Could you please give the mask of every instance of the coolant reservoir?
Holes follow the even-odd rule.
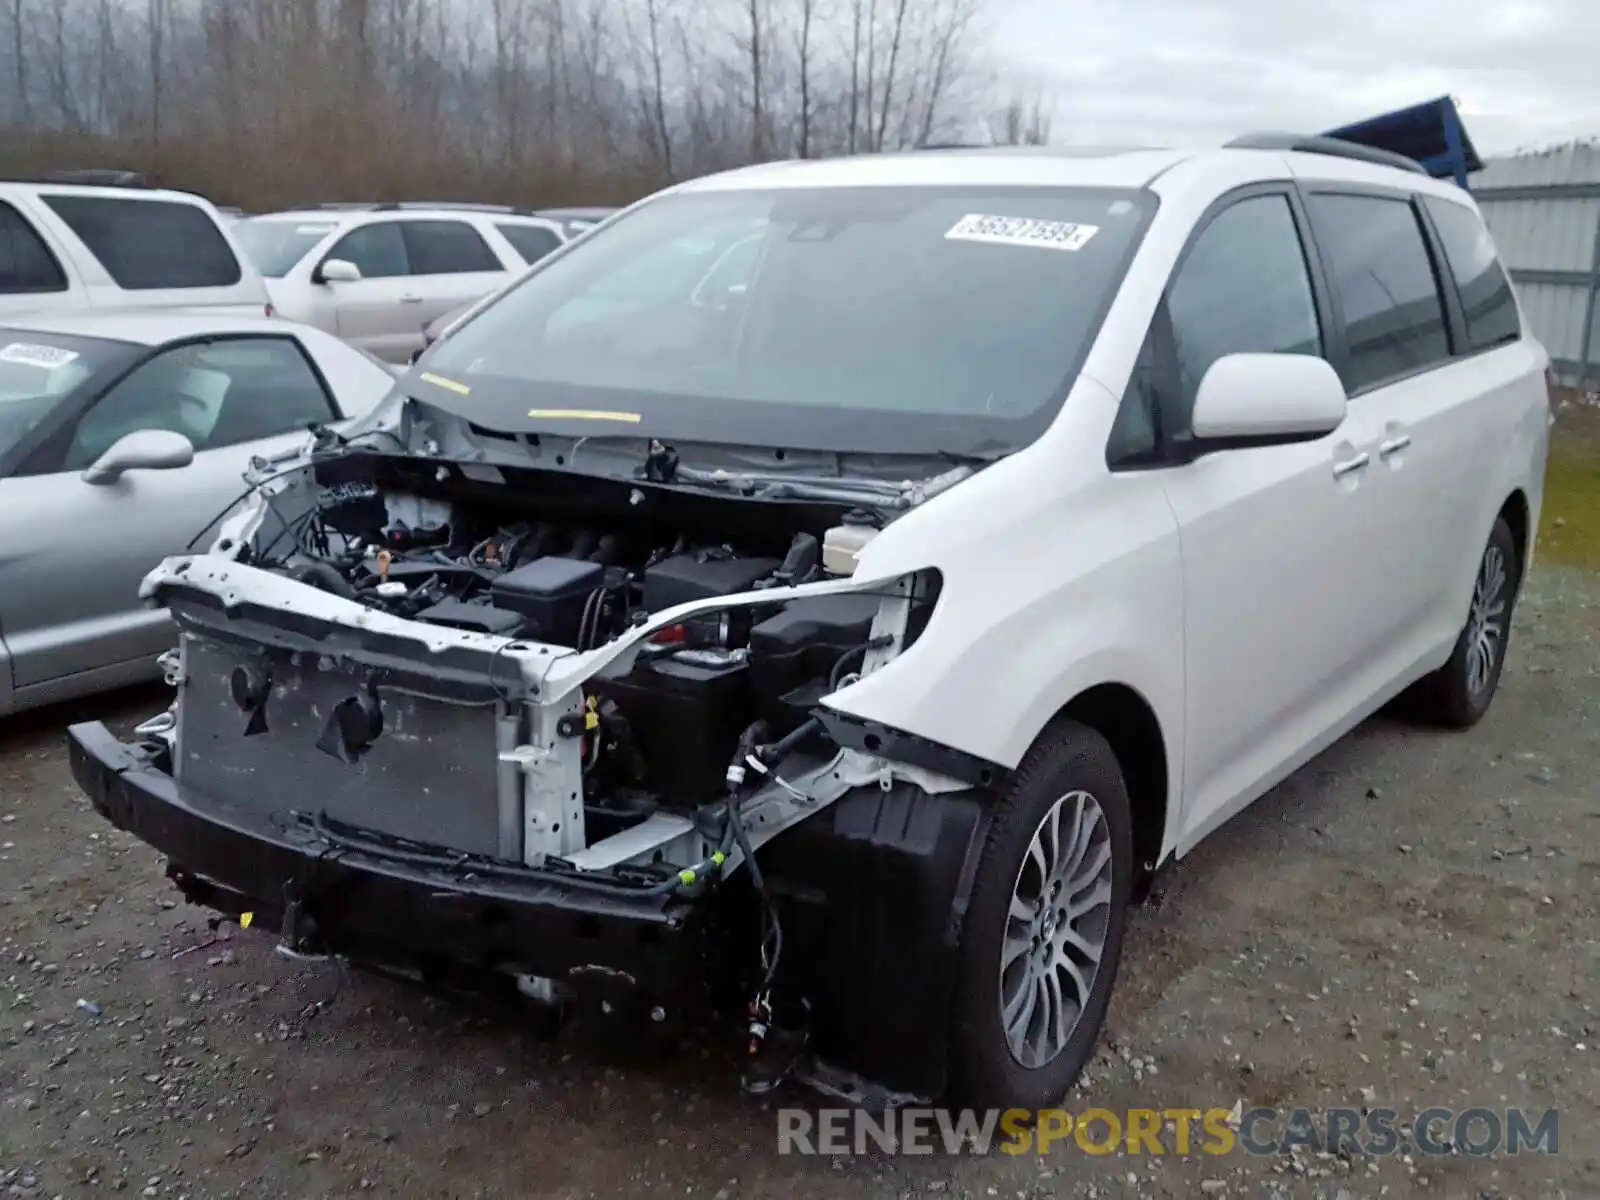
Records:
[[[845,523],[828,529],[823,537],[821,561],[824,569],[828,574],[846,576],[853,574],[860,551],[879,531],[866,520],[852,521],[850,514],[845,517]]]

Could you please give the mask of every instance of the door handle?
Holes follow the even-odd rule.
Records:
[[[1333,471],[1335,478],[1342,478],[1365,469],[1370,463],[1370,454],[1363,452],[1350,459],[1335,464]]]
[[[1401,435],[1381,443],[1379,447],[1380,457],[1387,458],[1409,446],[1411,442],[1409,435]]]
[[[412,304],[421,303],[423,297],[413,294],[405,294],[400,297],[400,302],[404,304]]]

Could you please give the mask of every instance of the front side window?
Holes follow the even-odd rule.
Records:
[[[438,220],[415,220],[403,222],[401,226],[411,273],[415,275],[436,275],[500,271],[504,269],[480,234],[471,225],[460,221]]]
[[[114,386],[81,417],[68,445],[63,470],[85,469],[125,434],[155,428],[183,434],[200,450],[214,449],[287,433],[336,418],[337,414],[322,383],[293,338],[274,337],[233,339],[176,347],[143,363]]]
[[[837,450],[993,447],[1035,437],[1066,393],[1155,205],[1154,196],[1135,190],[918,187],[689,191],[648,202],[542,266],[434,348],[428,373],[455,379],[471,392],[428,395],[493,428],[532,428],[531,410],[619,410],[638,417],[633,434]]]
[[[50,250],[26,219],[9,204],[0,203],[0,295],[57,292],[66,290],[68,284],[61,267]]]
[[[1445,313],[1432,262],[1415,210],[1407,199],[1363,195],[1314,194],[1307,199],[1312,223],[1330,282],[1341,309],[1348,343],[1348,360],[1340,370],[1347,390],[1352,394],[1448,360],[1451,351]]]
[[[1202,378],[1217,359],[1233,353],[1270,353],[1323,354],[1322,339],[1306,257],[1290,203],[1285,195],[1269,193],[1240,200],[1216,214],[1194,239],[1170,282],[1158,320],[1140,356],[1113,429],[1107,458],[1113,465],[1135,461],[1189,435],[1194,404]],[[1170,350],[1165,370],[1156,349],[1164,338]]]
[[[267,278],[284,278],[326,237],[336,231],[337,227],[333,222],[270,218],[249,218],[235,222],[232,228],[233,236],[261,275]]]
[[[325,258],[350,262],[357,267],[364,279],[391,278],[405,276],[413,273],[408,261],[407,248],[398,222],[376,222],[358,227],[339,240]]]
[[[21,446],[38,427],[66,412],[95,381],[116,370],[136,356],[139,348],[121,342],[43,334],[21,329],[0,329],[0,463],[25,453]]]
[[[242,271],[231,245],[208,213],[197,205],[174,201],[46,193],[40,197],[86,246],[118,286],[128,290],[188,289],[233,286],[242,280]]]
[[[1520,318],[1510,280],[1496,252],[1493,240],[1480,217],[1465,206],[1428,196],[1424,201],[1443,245],[1448,265],[1457,285],[1465,319],[1468,344],[1474,351],[1519,340],[1521,336]]]

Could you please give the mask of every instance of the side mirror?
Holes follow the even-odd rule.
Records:
[[[189,465],[194,460],[195,448],[190,439],[178,433],[164,430],[139,430],[125,435],[117,441],[82,473],[85,482],[98,485],[113,483],[128,471],[137,469],[156,470],[180,468]]]
[[[1348,400],[1343,384],[1333,367],[1321,357],[1289,353],[1242,353],[1227,355],[1215,361],[1202,378],[1193,408],[1191,421],[1195,452],[1285,444],[1317,440],[1336,430],[1346,418]]]
[[[324,261],[317,270],[314,282],[321,283],[351,283],[360,281],[362,277],[360,269],[353,263],[346,260],[330,258]]]

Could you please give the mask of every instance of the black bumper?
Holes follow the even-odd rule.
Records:
[[[297,822],[264,818],[182,787],[139,746],[121,743],[101,722],[90,722],[68,728],[69,757],[74,778],[104,818],[169,857],[169,873],[189,898],[231,917],[251,912],[253,927],[284,931],[290,942],[377,965],[444,976],[470,972],[524,972],[581,987],[620,990],[663,1001],[690,1001],[699,991],[705,932],[696,905],[684,899],[556,878],[549,873],[516,867],[485,871],[433,864],[376,847],[355,847]]]

